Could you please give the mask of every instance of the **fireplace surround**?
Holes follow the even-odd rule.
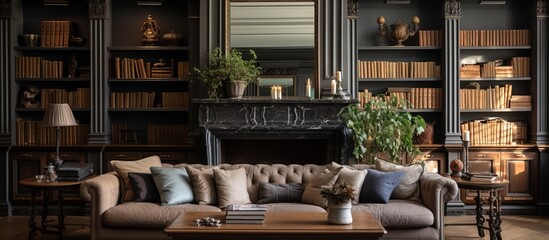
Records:
[[[348,105],[357,102],[353,100],[333,100],[296,98],[276,100],[265,98],[244,98],[242,99],[197,99],[193,101],[198,104],[198,125],[203,128],[203,136],[206,152],[207,164],[214,165],[224,163],[250,163],[255,164],[259,163],[270,164],[278,163],[285,164],[295,163],[300,164],[325,164],[332,161],[347,165],[351,156],[349,152],[352,146],[352,140],[349,131],[337,116],[341,109]]]

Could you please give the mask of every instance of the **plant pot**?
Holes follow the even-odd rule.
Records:
[[[226,81],[225,83],[224,81],[225,92],[228,98],[238,99],[243,97],[244,91],[248,84],[244,81]]]
[[[327,220],[328,224],[335,224],[340,225],[347,224],[351,224],[353,220],[352,218],[351,209],[352,206],[351,201],[347,201],[349,202],[339,203],[335,203],[329,202],[328,205],[328,213]]]
[[[419,144],[433,144],[434,134],[434,127],[435,123],[427,123],[425,129],[425,131],[417,136],[416,142]]]

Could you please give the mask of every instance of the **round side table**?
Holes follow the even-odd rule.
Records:
[[[451,177],[457,184],[460,189],[464,189],[476,191],[477,195],[475,197],[476,209],[475,207],[476,215],[476,224],[479,236],[484,238],[484,229],[488,229],[490,234],[490,239],[496,239],[501,240],[501,221],[500,217],[501,199],[501,191],[509,184],[509,180],[499,178],[492,181],[471,181],[462,179],[459,177]],[[481,196],[481,191],[488,191],[489,195],[486,199],[488,206],[487,214],[488,218],[486,221],[483,210],[483,200]],[[484,226],[484,222],[488,221],[488,227]]]
[[[29,239],[33,240],[37,229],[44,233],[58,234],[58,239],[63,239],[63,230],[65,227],[64,223],[63,200],[63,191],[78,188],[82,182],[93,177],[92,175],[77,181],[40,182],[42,183],[37,182],[35,178],[26,178],[19,181],[20,184],[31,189],[31,208],[29,211],[30,218],[28,223],[29,229]],[[58,231],[51,231],[46,228],[46,221],[48,213],[48,206],[51,191],[56,191],[59,211],[58,212]],[[35,223],[36,211],[35,204],[37,191],[43,191],[43,207],[41,215],[41,226],[37,227]]]

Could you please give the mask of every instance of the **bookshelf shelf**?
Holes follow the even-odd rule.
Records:
[[[89,82],[91,78],[87,77],[80,77],[78,78],[15,78],[15,81],[18,82],[41,82],[46,83],[65,82]]]
[[[415,113],[427,113],[442,112],[442,109],[407,109],[408,112]]]
[[[123,79],[109,78],[108,81],[111,82],[130,83],[134,82],[138,83],[149,82],[178,82],[185,83],[189,81],[188,79],[170,78],[139,78],[127,79]]]
[[[188,109],[182,108],[109,108],[108,111],[111,112],[188,112]]]
[[[430,50],[428,51],[435,50],[442,50],[442,46],[406,46],[402,47],[392,46],[359,46],[358,49],[360,51],[373,51],[371,50],[378,51],[415,51]]]
[[[442,81],[442,79],[440,78],[359,78],[358,81],[361,82],[412,82],[410,81],[419,82],[435,82]]]
[[[185,51],[189,50],[189,47],[185,46],[112,46],[107,48],[107,50],[112,51]]]
[[[44,108],[15,108],[15,111],[18,112],[44,112],[47,110]],[[72,108],[70,109],[74,112],[88,112],[91,110],[88,108]]]
[[[460,112],[465,113],[475,113],[494,112],[531,112],[532,110],[532,108],[515,108],[511,109],[509,108],[507,109],[461,109]]]
[[[508,78],[462,78],[459,80],[463,82],[478,81],[530,81],[533,79],[530,77],[512,77]]]
[[[470,46],[462,47],[459,48],[462,50],[525,50],[532,49],[532,47],[530,46],[476,46],[478,47]]]
[[[90,48],[88,47],[50,47],[30,46],[18,46],[13,48],[15,49],[13,50],[20,51],[90,51]]]

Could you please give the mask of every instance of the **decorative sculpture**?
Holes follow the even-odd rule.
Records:
[[[377,18],[378,25],[378,29],[381,35],[385,37],[385,36],[394,41],[397,41],[397,44],[394,46],[403,47],[403,42],[409,38],[415,36],[415,35],[419,29],[418,23],[420,22],[419,17],[415,16],[412,19],[413,26],[410,26],[406,23],[402,22],[398,20],[393,24],[391,24],[391,33],[392,34],[388,35],[388,28],[385,22],[385,17],[381,16]]]
[[[144,45],[156,45],[159,41],[159,36],[160,30],[159,26],[155,20],[153,19],[151,15],[148,15],[147,19],[144,21],[141,29],[141,33],[143,37],[142,41]]]

